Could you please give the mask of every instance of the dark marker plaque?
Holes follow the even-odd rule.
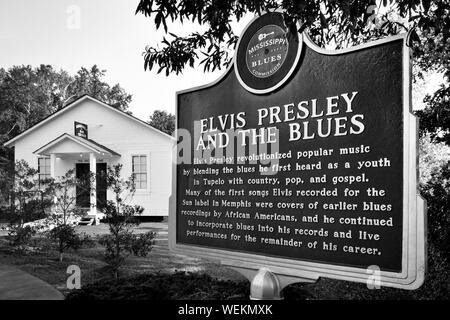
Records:
[[[415,128],[404,91],[410,87],[405,78],[409,69],[404,36],[341,52],[330,52],[317,48],[303,35],[294,37],[281,31],[280,15],[271,14],[250,24],[244,33],[237,51],[236,64],[216,84],[177,93],[177,128],[191,133],[190,141],[179,139],[178,152],[184,155],[184,161],[176,166],[175,236],[173,246],[180,246],[199,255],[203,252],[215,257],[258,264],[266,258],[271,258],[269,265],[287,266],[313,272],[319,275],[363,282],[365,270],[375,267],[394,276],[381,279],[385,285],[413,288],[420,284],[423,273],[414,266],[423,264],[423,215],[415,196]],[[298,63],[283,85],[275,86],[286,74],[294,60],[290,50],[301,50]],[[254,61],[267,54],[277,52],[279,58],[264,65]],[[270,87],[272,91],[263,93],[252,90]],[[259,44],[265,39],[273,40],[265,46]],[[289,46],[294,40],[306,45]],[[241,146],[245,153],[232,153]],[[330,270],[337,270],[343,274],[338,276]],[[415,245],[410,239],[418,239]]]

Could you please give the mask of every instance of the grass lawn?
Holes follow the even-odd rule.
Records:
[[[122,270],[121,279],[115,281],[108,272],[102,259],[104,248],[97,244],[93,247],[67,252],[62,263],[59,262],[57,252],[53,250],[23,254],[12,251],[6,244],[5,232],[0,232],[0,263],[15,266],[49,283],[66,295],[70,292],[66,287],[67,274],[66,270],[69,265],[78,265],[81,270],[81,288],[91,288],[84,297],[101,298],[110,291],[114,291],[107,299],[119,298],[140,299],[158,296],[153,287],[166,288],[171,288],[172,294],[159,296],[163,298],[232,299],[248,299],[249,282],[237,272],[206,260],[172,253],[168,249],[167,223],[146,222],[141,224],[135,232],[153,231],[157,233],[156,242],[150,254],[146,257],[129,257]],[[335,280],[323,279],[314,284],[293,284],[283,290],[284,298],[288,300],[295,299],[373,299],[448,299],[449,286],[447,264],[433,267],[424,286],[415,292],[388,288],[377,290],[370,290],[363,284]],[[80,226],[78,230],[94,237],[107,233],[107,225],[101,224],[97,226]],[[186,291],[185,285],[192,289],[188,294],[181,297],[173,292]],[[181,275],[176,271],[185,271],[194,273],[194,275]],[[221,290],[229,292],[228,297]],[[215,278],[225,281],[218,282]],[[169,277],[165,274],[175,275]]]
[[[68,266],[73,265],[79,266],[81,270],[81,286],[97,281],[108,280],[112,278],[105,268],[106,264],[101,260],[105,248],[97,244],[91,248],[86,248],[65,253],[63,263],[59,262],[57,252],[53,250],[23,254],[12,251],[6,245],[6,232],[0,232],[0,259],[1,263],[15,266],[49,283],[66,295],[70,291],[65,288],[68,275],[66,271]],[[130,256],[122,269],[122,276],[138,275],[144,273],[173,273],[177,271],[183,271],[205,273],[215,278],[226,280],[245,281],[245,278],[236,272],[205,260],[172,253],[168,251],[167,228],[167,223],[146,222],[139,225],[135,232],[139,233],[152,231],[157,233],[156,242],[148,257],[138,257]],[[96,226],[79,226],[79,231],[95,237],[108,232],[107,225],[102,223]]]

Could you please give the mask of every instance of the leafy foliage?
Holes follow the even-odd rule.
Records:
[[[120,110],[127,111],[132,99],[132,96],[126,93],[124,89],[118,84],[111,87],[108,83],[103,80],[107,70],[100,70],[96,64],[89,69],[82,67],[77,73],[67,88],[67,95],[66,102],[69,103],[81,96],[87,94]]]
[[[44,65],[34,68],[27,66],[14,66],[7,70],[0,68],[0,103],[0,135],[2,143],[13,136],[22,131],[36,122],[63,107],[65,100],[66,88],[72,80],[68,73],[62,70],[58,71],[54,70],[52,66]]]
[[[424,101],[427,105],[425,109],[416,112],[420,119],[420,133],[422,136],[426,132],[430,132],[433,139],[450,144],[450,92],[450,84],[448,83],[441,84],[440,88],[431,96],[429,95],[425,97]],[[450,60],[450,53],[448,58]]]
[[[7,238],[11,246],[12,246],[17,250],[22,252],[27,250],[26,249],[27,245],[29,245],[32,239],[32,237],[37,233],[36,229],[30,226],[13,225],[8,233]]]
[[[81,210],[76,204],[77,195],[83,189],[90,189],[90,180],[86,181],[82,179],[77,179],[75,175],[75,170],[71,169],[61,176],[54,179],[49,183],[49,187],[51,194],[54,198],[54,202],[53,213],[47,219],[47,224],[52,226],[51,230],[46,233],[47,238],[54,243],[59,253],[59,260],[62,261],[65,252],[69,249],[77,250],[83,246],[87,246],[93,244],[92,240],[87,235],[78,233],[74,224],[77,220],[76,218],[83,214]]]
[[[436,141],[438,138],[433,138],[434,134],[426,132],[419,138],[419,161],[420,185],[424,187],[431,182],[436,177],[440,177],[442,174],[443,168],[447,165],[449,160],[448,156],[450,153],[450,147],[443,142]],[[446,133],[442,131],[437,135],[441,136]]]
[[[15,163],[15,169],[12,176],[8,177],[12,186],[10,190],[10,195],[11,203],[10,207],[11,213],[11,217],[10,224],[21,226],[26,222],[35,220],[37,218],[42,218],[46,216],[45,210],[51,205],[48,186],[45,181],[39,181],[37,175],[37,171],[28,165],[27,161],[21,160]]]
[[[442,251],[448,260],[450,257],[450,216],[448,211],[450,202],[450,167],[448,161],[442,168],[442,173],[437,172],[433,173],[429,182],[425,185],[421,187],[421,193],[427,201],[428,209],[428,235],[429,241],[434,243],[438,249]]]
[[[429,242],[435,246],[435,252],[441,250],[445,259],[450,259],[450,215],[448,214],[450,205],[450,162],[448,156],[450,149],[448,145],[443,142],[438,142],[432,138],[432,134],[425,132],[419,141],[419,160],[420,182],[420,192],[427,201],[428,211],[428,234]]]
[[[51,218],[56,225],[64,225],[69,223],[69,219],[72,219],[82,215],[81,209],[77,206],[76,201],[78,195],[84,190],[89,190],[91,186],[91,181],[88,179],[78,179],[75,174],[75,169],[70,169],[62,176],[56,177],[55,179],[51,179],[48,185],[49,192],[54,200],[54,214]]]
[[[85,286],[81,290],[72,291],[66,299],[71,300],[178,300],[185,299],[194,300],[247,300],[249,296],[249,285],[248,281],[236,282],[215,279],[205,274],[201,274],[181,272],[177,272],[174,274],[146,274],[93,283]]]
[[[171,73],[180,73],[188,65],[193,67],[196,60],[200,60],[200,64],[204,64],[204,71],[213,71],[231,63],[232,57],[238,38],[233,32],[232,21],[239,21],[247,14],[261,15],[265,11],[281,10],[284,14],[287,23],[298,23],[300,32],[307,28],[309,34],[318,45],[340,48],[412,29],[411,39],[414,44],[414,50],[417,57],[423,57],[422,63],[435,66],[440,64],[440,58],[428,59],[435,52],[448,52],[448,33],[450,22],[447,17],[450,6],[447,0],[419,0],[411,1],[407,0],[395,1],[391,0],[339,1],[313,0],[298,1],[292,0],[254,0],[246,1],[232,0],[212,1],[198,0],[168,1],[140,0],[136,12],[152,18],[157,29],[162,26],[170,38],[164,37],[161,42],[162,48],[146,47],[144,54],[144,68],[151,70],[154,65],[159,66],[158,73],[165,69],[167,75]],[[170,32],[168,23],[178,21],[182,23],[187,20],[195,22],[201,27],[206,25],[206,31],[193,33],[185,36],[176,35]],[[377,13],[380,8],[387,9],[381,14]]]
[[[67,296],[67,300],[213,300],[248,300],[250,293],[250,286],[248,281],[227,281],[217,279],[202,273],[175,272],[174,274],[159,273],[155,274],[146,274],[90,283],[79,290],[73,291]],[[428,278],[423,287],[416,291],[412,291],[383,287],[378,290],[369,290],[365,284],[348,282],[339,280],[323,279],[313,284],[304,284],[298,283],[287,286],[282,292],[285,300],[310,300],[314,299],[321,300],[325,299],[340,300],[348,299],[357,300],[442,299],[448,300],[450,291],[450,273],[438,251],[435,255],[434,247],[430,245],[430,270]]]
[[[439,1],[438,4],[431,3],[428,13],[429,19],[421,25],[421,35],[424,40],[419,45],[414,47],[416,55],[420,57],[417,61],[418,66],[424,70],[434,70],[442,74],[445,80],[434,94],[426,96],[424,102],[428,105],[425,109],[418,111],[417,114],[420,118],[420,124],[421,134],[427,131],[432,133],[432,136],[439,141],[445,141],[448,145],[450,142],[450,135],[448,132],[450,128],[450,60],[450,3],[446,0],[445,5]],[[443,135],[436,135],[441,130],[445,131]]]
[[[434,297],[439,299],[448,298],[450,291],[450,217],[449,213],[450,201],[450,164],[448,156],[450,148],[446,143],[437,141],[447,132],[437,131],[433,134],[425,131],[420,138],[419,144],[420,191],[426,200],[428,208],[427,213],[428,235],[428,264],[429,268],[426,281],[423,287],[416,293],[416,297],[425,297],[429,298]]]
[[[174,115],[163,110],[155,110],[151,116],[150,114],[150,117],[149,124],[159,130],[171,136],[175,129],[175,117]]]
[[[12,186],[8,193],[10,201],[10,205],[4,208],[9,211],[7,215],[9,221],[10,229],[7,237],[11,246],[17,250],[22,252],[26,251],[27,246],[31,243],[33,237],[39,229],[29,225],[25,225],[27,222],[45,218],[47,215],[46,209],[51,206],[51,201],[48,197],[48,189],[42,185],[42,181],[38,181],[36,170],[30,167],[26,161],[22,160],[16,162],[11,176],[6,177],[9,179],[8,184]]]
[[[119,164],[112,167],[108,167],[107,174],[107,185],[114,195],[114,201],[108,200],[104,211],[109,228],[109,234],[105,235],[100,238],[99,243],[105,246],[105,260],[115,277],[117,278],[119,270],[129,255],[145,256],[151,251],[155,235],[154,231],[141,234],[135,234],[132,229],[140,224],[136,216],[142,214],[143,208],[137,205],[133,206],[127,204],[127,200],[130,200],[134,194],[135,190],[133,177],[124,180],[121,176],[122,165]]]
[[[59,253],[59,259],[62,263],[64,253],[69,249],[77,250],[83,246],[94,245],[90,237],[84,234],[79,234],[73,224],[60,224],[48,231],[47,236],[50,240],[56,241],[56,246]]]

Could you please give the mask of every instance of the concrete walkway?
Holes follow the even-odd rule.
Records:
[[[49,284],[33,276],[14,267],[6,266],[0,264],[0,300],[63,300],[64,296],[57,290]]]

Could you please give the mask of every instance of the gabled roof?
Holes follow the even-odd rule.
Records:
[[[19,134],[13,138],[5,142],[3,146],[10,147],[14,142],[27,135],[36,129],[42,126],[53,119],[71,109],[78,105],[85,100],[89,100],[93,101],[106,108],[132,120],[167,138],[171,140],[175,140],[175,138],[157,129],[145,122],[123,111],[113,107],[99,100],[94,98],[89,95],[85,94],[59,110],[50,115],[34,125]]]
[[[72,141],[96,153],[101,154],[108,154],[112,156],[120,156],[120,154],[94,141],[90,139],[86,139],[65,133],[64,133],[48,143],[33,152],[35,154],[44,154],[46,150],[47,150],[61,142],[67,139]]]

